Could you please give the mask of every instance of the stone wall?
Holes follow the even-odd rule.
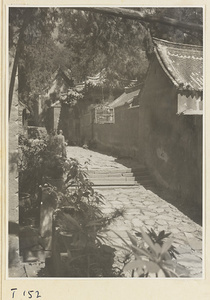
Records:
[[[115,108],[115,123],[97,124],[92,121],[92,112],[87,113],[82,117],[81,126],[81,132],[83,139],[86,143],[93,143],[97,146],[97,150],[108,151],[112,153],[117,156],[121,156],[138,157],[138,139],[139,111],[139,107],[130,108],[126,105]]]
[[[93,124],[93,137],[96,141],[99,147],[107,148],[107,150],[111,150],[118,155],[121,156],[137,157],[138,153],[138,144],[139,136],[138,138],[139,132],[138,128],[139,122],[139,107],[130,108],[126,105],[115,108],[115,123],[111,124]]]
[[[155,58],[150,68],[143,92],[142,92],[140,101],[141,101],[139,113],[140,114],[139,121],[140,145],[141,153],[144,153],[144,160],[158,182],[168,189],[175,192],[181,198],[200,203],[202,202],[202,115],[178,115],[177,112],[177,91],[161,68]]]
[[[90,111],[82,115],[82,116],[80,120],[81,138],[82,143],[85,144],[89,144],[87,143],[93,139],[93,127],[92,112]]]

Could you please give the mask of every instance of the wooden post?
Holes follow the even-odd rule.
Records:
[[[54,194],[50,194],[49,191],[48,187],[44,188],[43,187],[42,190],[40,210],[40,233],[41,237],[43,240],[45,251],[50,251],[48,255],[51,255],[52,245],[52,232],[53,216],[54,210],[56,206],[55,200],[55,196]]]

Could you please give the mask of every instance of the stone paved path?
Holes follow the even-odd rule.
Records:
[[[162,199],[154,193],[140,185],[130,187],[104,187],[98,190],[105,196],[105,204],[101,209],[106,213],[110,213],[116,208],[125,208],[125,212],[124,217],[119,217],[115,222],[110,225],[110,228],[128,241],[126,230],[134,234],[135,231],[140,231],[140,227],[146,230],[153,228],[157,233],[164,229],[167,232],[172,232],[174,241],[173,244],[179,252],[177,256],[177,262],[181,265],[187,267],[190,273],[190,277],[202,277],[202,228],[186,216],[176,208]],[[68,157],[76,158],[83,166],[88,159],[89,163],[89,169],[127,168],[115,162],[115,157],[109,156],[78,147],[67,147],[67,153]],[[122,245],[122,241],[111,231],[106,233],[110,240],[115,245]],[[122,250],[118,250],[116,255],[119,259],[122,254]]]
[[[70,146],[72,147],[67,147],[66,151],[67,153],[67,157],[70,157],[75,158],[84,166],[87,162],[90,169],[99,169],[103,167],[104,170],[112,168],[115,169],[126,169],[128,168],[119,163],[115,162],[115,158],[112,156],[107,155],[92,151],[88,149],[84,149],[80,147],[76,147]]]

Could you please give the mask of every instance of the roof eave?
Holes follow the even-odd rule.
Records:
[[[158,49],[155,46],[154,50],[156,57],[160,65],[167,76],[178,91],[184,93],[188,93],[194,96],[200,94],[201,97],[203,92],[203,90],[202,89],[196,90],[192,89],[191,87],[187,87],[183,86],[178,82],[175,79],[166,66],[163,61],[160,54],[159,53]]]
[[[192,48],[196,50],[200,50],[199,51],[203,49],[203,46],[191,44],[187,44],[174,42],[166,40],[160,39],[153,37],[152,39],[156,47],[159,44],[167,45],[171,46],[175,46],[177,48],[192,49]]]
[[[155,46],[154,51],[156,56],[159,63],[163,70],[166,74],[172,83],[176,88],[179,88],[179,85],[170,72],[165,65],[156,47]]]

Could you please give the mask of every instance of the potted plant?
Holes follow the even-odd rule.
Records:
[[[29,139],[22,135],[19,135],[19,157],[18,161],[19,181],[19,202],[20,208],[19,212],[20,218],[20,223],[25,223],[26,219],[37,217],[39,205],[38,201],[39,187],[42,181],[42,165],[43,157],[46,146],[45,142],[40,140],[39,142],[35,144],[34,141]]]
[[[102,233],[106,228],[108,224],[124,212],[116,210],[112,215],[104,216],[99,207],[103,204],[103,196],[94,190],[90,181],[86,178],[86,174],[76,160],[71,160],[71,166],[67,175],[65,183],[66,183],[64,191],[58,193],[57,209],[54,214],[54,230],[53,253],[52,257],[55,268],[55,275],[73,277],[97,277],[114,276],[115,273],[113,267],[115,249],[106,245]]]
[[[64,176],[64,160],[63,158],[58,156],[54,153],[50,153],[50,151],[48,156],[46,152],[46,156],[43,164],[43,184],[48,183],[58,188],[59,190],[62,189],[64,181],[63,174]]]
[[[43,183],[48,183],[56,187],[60,190],[63,188],[64,180],[64,176],[69,166],[68,161],[64,155],[62,155],[58,148],[59,144],[58,146],[57,140],[55,135],[51,135],[47,142],[47,144],[44,155],[43,162]]]
[[[63,264],[60,260],[60,266],[63,266],[62,275],[70,277],[109,277],[113,276],[113,270],[112,266],[114,262],[114,255],[115,249],[106,245],[102,232],[104,231],[113,218],[113,216],[104,216],[100,213],[95,211],[95,207],[88,204],[79,208],[71,207],[70,206],[57,209],[55,213],[55,227],[57,231],[57,243],[56,252],[66,253],[66,258]]]
[[[19,184],[19,213],[20,235],[20,252],[23,257],[23,261],[33,261],[38,259],[33,255],[32,250],[35,244],[34,240],[31,235],[31,232],[38,232],[40,210],[39,207],[40,202],[39,193],[39,186],[42,181],[42,167],[43,157],[46,146],[45,140],[33,139],[29,139],[22,135],[19,135],[19,154],[18,158]]]

